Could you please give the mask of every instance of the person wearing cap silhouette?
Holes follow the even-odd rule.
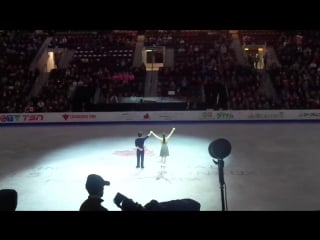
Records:
[[[109,186],[110,182],[109,181],[105,181],[101,176],[94,174],[90,174],[87,178],[86,184],[85,186],[89,194],[88,199],[85,200],[82,204],[79,210],[80,211],[107,211],[109,210],[101,205],[103,201],[102,197],[104,193],[104,187],[105,185]]]
[[[15,211],[17,207],[18,195],[17,191],[13,189],[4,189],[0,190],[0,211]]]

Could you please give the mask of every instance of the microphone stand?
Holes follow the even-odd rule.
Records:
[[[224,161],[222,159],[218,159],[218,161],[215,161],[213,158],[213,162],[218,165],[219,180],[220,184],[221,197],[222,207],[222,211],[227,211],[226,206],[225,188],[226,186],[224,180],[224,169],[223,171],[224,165]]]

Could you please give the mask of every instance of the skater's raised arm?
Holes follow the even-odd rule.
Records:
[[[175,128],[172,128],[171,132],[169,134],[166,138],[166,140],[170,140],[169,139],[174,132],[175,130]]]
[[[162,138],[160,137],[152,131],[151,130],[151,134],[156,138],[159,140],[162,140]]]

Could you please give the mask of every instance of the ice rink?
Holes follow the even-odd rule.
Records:
[[[1,127],[0,170],[0,189],[9,188],[17,189],[18,195],[18,211],[78,211],[81,204],[88,196],[85,186],[87,174],[96,173],[112,183],[104,189],[103,205],[110,210],[121,211],[113,202],[114,195],[119,192],[143,205],[154,199],[158,201],[166,201],[185,198],[191,198],[201,203],[201,211],[221,211],[221,195],[217,168],[208,152],[208,146],[213,140],[224,138],[230,141],[232,148],[230,156],[225,159],[224,175],[227,188],[228,211],[255,210],[320,210],[320,123],[314,123],[193,123],[172,123],[154,124],[141,124],[69,125],[51,126],[29,126]],[[145,143],[146,149],[144,169],[136,169],[136,159],[134,141],[139,130],[146,134],[151,130],[159,134],[163,132],[169,133],[172,127],[177,128],[168,144],[170,153],[165,167],[161,169],[160,156],[160,141],[151,136]]]

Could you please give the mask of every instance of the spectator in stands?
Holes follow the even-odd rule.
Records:
[[[3,189],[1,190],[0,191],[0,211],[15,211],[17,206],[17,201],[18,195],[16,190],[12,189]]]
[[[109,103],[119,103],[119,101],[117,95],[114,93],[113,92],[109,100]]]
[[[137,150],[136,153],[137,159],[137,163],[136,168],[144,168],[144,143],[147,138],[151,135],[151,130],[148,135],[146,137],[142,137],[142,132],[139,132],[138,134],[138,138],[135,139],[135,145]]]
[[[166,157],[170,156],[169,155],[169,150],[167,145],[168,141],[174,132],[175,130],[175,128],[172,128],[172,129],[168,136],[166,136],[163,132],[162,137],[159,136],[152,131],[151,132],[157,139],[161,141],[161,146],[160,153],[161,161],[164,165],[166,162]]]
[[[110,185],[110,181],[105,181],[101,176],[94,174],[90,174],[87,178],[86,184],[85,186],[89,194],[88,199],[83,202],[81,206],[79,211],[107,211],[109,210],[101,205],[103,201],[102,197],[104,193],[104,186],[106,185]]]

